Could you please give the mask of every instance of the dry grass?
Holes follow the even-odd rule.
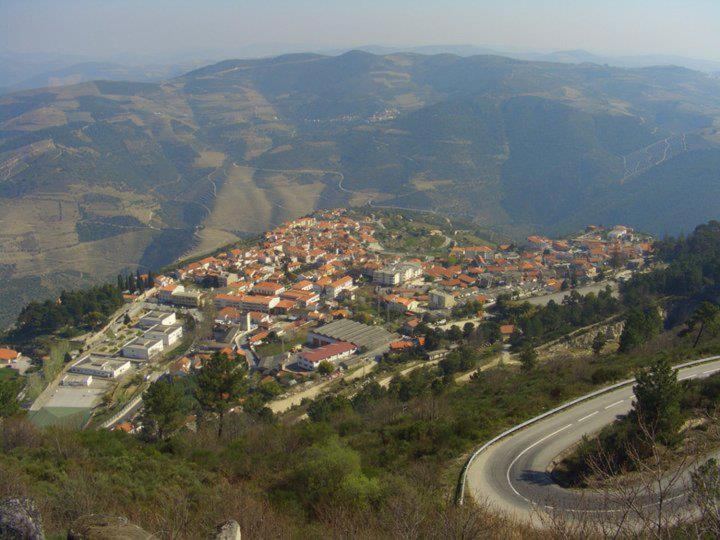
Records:
[[[221,166],[227,157],[223,152],[208,150],[201,151],[194,164],[195,167],[202,168],[216,168]]]

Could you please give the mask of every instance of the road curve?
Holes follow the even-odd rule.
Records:
[[[580,440],[583,435],[594,433],[631,409],[633,397],[632,384],[630,384],[586,400],[540,420],[499,440],[477,455],[467,468],[465,483],[465,495],[471,495],[475,500],[486,502],[494,507],[522,520],[533,520],[537,510],[562,511],[569,513],[599,510],[612,511],[612,506],[598,494],[567,490],[554,483],[547,472],[553,460],[562,452]],[[716,356],[711,361],[679,369],[679,380],[705,377],[720,371],[720,360]]]

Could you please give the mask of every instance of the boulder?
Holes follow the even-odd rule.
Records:
[[[157,537],[149,533],[138,526],[129,522],[126,518],[117,516],[99,515],[92,515],[82,516],[73,523],[68,533],[67,540],[157,540]]]
[[[12,498],[3,500],[0,504],[0,538],[11,540],[44,540],[45,537],[40,513],[32,500],[23,498]]]
[[[216,527],[215,535],[213,536],[213,540],[241,540],[241,533],[239,524],[234,520],[230,520]]]

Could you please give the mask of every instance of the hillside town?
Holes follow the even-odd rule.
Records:
[[[381,242],[400,233],[387,228],[382,217],[337,208],[298,218],[264,233],[257,243],[230,249],[179,266],[160,275],[138,275],[139,282],[152,280],[142,293],[125,293],[126,304],[106,327],[87,337],[57,378],[32,405],[31,411],[53,411],[47,422],[52,422],[58,411],[92,411],[104,401],[113,381],[133,379],[138,390],[142,380],[154,380],[163,375],[184,376],[200,368],[214,351],[229,355],[255,374],[258,384],[273,382],[277,399],[285,401],[274,409],[277,413],[296,403],[310,390],[328,381],[363,368],[363,372],[388,353],[424,348],[425,337],[417,328],[447,329],[477,325],[493,316],[492,307],[501,295],[538,302],[559,301],[572,290],[600,290],[612,276],[615,280],[643,267],[651,250],[650,238],[621,225],[609,229],[590,225],[580,234],[562,240],[533,235],[521,243],[464,245],[453,238],[455,230],[427,229],[422,234],[445,238],[442,256],[413,256],[386,250]],[[123,406],[106,423],[126,426],[140,403],[139,391],[119,403]],[[28,367],[21,355],[8,348],[0,350],[0,361],[12,368]],[[505,340],[518,330],[507,324],[500,329]]]

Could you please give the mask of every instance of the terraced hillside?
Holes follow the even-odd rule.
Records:
[[[353,51],[340,56],[293,55],[261,60],[231,60],[197,70],[161,84],[98,82],[10,94],[0,98],[0,319],[5,319],[31,297],[53,294],[58,288],[111,278],[118,270],[160,266],[182,255],[208,250],[317,207],[352,204],[434,209],[512,231],[564,232],[590,221],[623,222],[654,232],[675,232],[716,216],[720,201],[720,146],[716,127],[720,109],[720,81],[700,73],[671,67],[628,70],[587,64],[579,65],[523,62],[500,57],[400,54],[381,56]]]

